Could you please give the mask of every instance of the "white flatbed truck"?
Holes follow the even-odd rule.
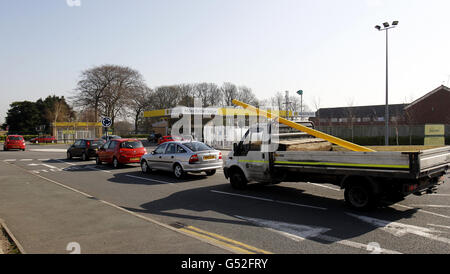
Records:
[[[257,182],[273,184],[284,182],[305,182],[334,184],[345,190],[344,194],[346,203],[354,208],[363,210],[373,208],[378,205],[381,200],[396,202],[411,194],[421,194],[434,192],[437,186],[447,180],[447,172],[450,166],[450,146],[411,152],[388,151],[382,152],[326,151],[286,151],[286,146],[278,145],[271,135],[273,123],[252,125],[239,143],[234,144],[233,149],[225,159],[224,174],[234,189],[244,189],[249,182]],[[279,134],[276,139],[281,140],[284,134]],[[292,134],[286,134],[289,138],[293,138]],[[267,147],[276,148],[271,150]]]

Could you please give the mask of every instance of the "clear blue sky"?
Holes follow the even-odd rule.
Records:
[[[258,98],[268,98],[278,91],[304,89],[304,102],[311,104],[313,96],[321,97],[321,107],[345,106],[352,100],[354,105],[384,104],[385,76],[385,35],[373,27],[386,21],[399,20],[400,26],[390,32],[390,102],[402,103],[418,97],[448,81],[450,74],[450,23],[448,19],[450,0],[254,0],[127,0],[81,0],[81,6],[70,7],[65,0],[0,0],[0,92],[0,121],[2,123],[10,102],[22,100],[34,100],[52,94],[69,96],[69,92],[74,89],[81,71],[101,64],[117,64],[131,67],[140,71],[150,87],[167,84],[206,82],[222,83],[226,81],[251,87]]]

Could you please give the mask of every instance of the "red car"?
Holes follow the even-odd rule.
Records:
[[[51,136],[39,136],[41,137],[37,137],[30,140],[31,143],[37,143],[35,144],[42,143],[56,143],[57,141],[55,137]]]
[[[179,141],[183,141],[184,139],[180,137],[172,136],[163,136],[158,139],[158,144],[161,144],[167,142]]]
[[[17,149],[25,151],[26,147],[24,138],[22,136],[18,135],[10,135],[6,137],[4,145],[4,151],[7,151],[11,149]]]
[[[141,141],[134,139],[112,139],[106,143],[98,150],[97,155],[96,161],[97,165],[101,165],[104,162],[113,164],[114,168],[118,168],[122,164],[135,163],[139,163],[142,156],[147,153]]]

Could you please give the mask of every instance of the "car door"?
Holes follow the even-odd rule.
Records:
[[[112,141],[109,141],[107,142],[100,148],[98,152],[98,156],[100,160],[101,161],[102,161],[106,162],[107,154],[106,150],[107,150],[111,142]]]
[[[153,168],[158,169],[162,169],[164,168],[161,163],[163,155],[164,155],[167,147],[167,143],[162,143],[164,144],[159,145],[152,154],[152,157],[149,157],[148,160],[148,164]]]
[[[81,146],[82,140],[76,140],[72,147],[71,152],[72,156],[76,157],[80,157],[81,155]]]
[[[112,162],[114,157],[116,147],[118,146],[118,142],[111,139],[110,144],[106,150],[106,154],[105,152],[106,157],[105,161],[108,162]]]
[[[176,152],[177,143],[168,143],[166,150],[162,157],[161,164],[162,168],[166,170],[172,170],[173,165]]]

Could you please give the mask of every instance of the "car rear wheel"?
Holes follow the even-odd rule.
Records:
[[[210,170],[206,171],[206,175],[208,176],[212,176],[216,174],[216,170],[214,169],[215,170]]]
[[[146,160],[143,160],[141,163],[141,167],[142,173],[147,174],[151,173],[151,169],[148,164]]]
[[[358,183],[353,183],[347,186],[344,193],[345,198],[345,202],[351,207],[355,209],[364,211],[372,209],[377,206],[377,199],[375,195],[368,184],[363,183],[365,182]]]
[[[70,159],[68,160],[72,159],[72,154],[69,152],[67,152],[67,159]]]
[[[102,162],[98,156],[96,158],[96,165],[102,165]]]
[[[83,153],[82,156],[82,160],[84,161],[88,161],[89,160],[89,156],[85,153]]]
[[[8,151],[8,150],[5,145],[3,149],[4,151]]]
[[[120,164],[118,160],[116,160],[118,159],[114,157],[113,162],[113,167],[117,169],[118,168],[120,167]]]
[[[177,164],[175,164],[173,172],[175,177],[178,179],[183,178],[185,174],[185,173],[182,168],[181,165]]]

